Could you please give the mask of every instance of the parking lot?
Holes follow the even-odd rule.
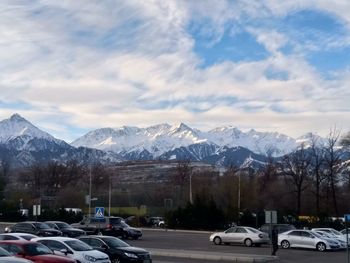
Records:
[[[152,254],[153,262],[159,263],[184,262],[190,263],[209,262],[276,262],[290,263],[295,262],[305,263],[316,262],[322,263],[335,262],[346,262],[347,257],[346,250],[336,251],[319,252],[314,250],[298,249],[278,249],[276,257],[270,256],[271,252],[270,246],[266,245],[259,247],[246,247],[242,245],[215,245],[209,241],[210,232],[202,231],[191,231],[171,230],[155,228],[144,228],[142,238],[135,240],[130,239],[126,240],[129,244],[149,250]],[[6,224],[0,224],[0,231],[3,232]]]

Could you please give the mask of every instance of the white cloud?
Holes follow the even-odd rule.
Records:
[[[272,55],[262,61],[224,62],[205,68],[199,67],[200,59],[193,50],[196,39],[188,33],[189,23],[202,23],[201,33],[210,35],[214,42],[220,41],[228,24],[243,24],[245,17],[255,18],[272,15],[282,16],[291,11],[311,6],[298,2],[288,1],[282,6],[280,1],[267,1],[265,6],[259,1],[238,1],[234,4],[229,1],[221,1],[214,5],[212,1],[206,1],[199,4],[195,1],[104,1],[91,1],[83,4],[78,1],[41,1],[34,3],[12,5],[10,1],[0,6],[0,100],[13,103],[24,102],[33,108],[26,110],[1,110],[1,117],[6,118],[16,111],[41,127],[45,127],[57,136],[71,140],[76,139],[68,132],[72,126],[87,129],[126,125],[144,126],[166,122],[174,123],[185,122],[195,127],[208,129],[223,125],[235,125],[241,128],[251,128],[284,132],[291,135],[298,135],[308,131],[326,132],[334,123],[348,126],[349,113],[345,111],[350,95],[346,88],[350,80],[348,73],[339,74],[334,81],[326,80],[299,54],[284,55],[279,49],[291,39],[276,30],[264,27],[258,28],[246,27]],[[268,70],[286,73],[287,79],[268,78]],[[346,21],[344,9],[334,7],[329,10]],[[324,0],[317,8],[331,7]],[[340,3],[347,10],[347,2]]]

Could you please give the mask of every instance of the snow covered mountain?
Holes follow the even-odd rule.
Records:
[[[99,162],[103,163],[115,161],[121,161],[118,155],[114,153],[108,153],[103,151],[81,147],[76,148],[61,140],[55,138],[49,134],[39,129],[16,113],[10,117],[0,122],[0,161],[6,160],[12,167],[27,166],[36,163],[46,163],[51,161],[66,162],[72,160],[76,160],[80,163]]]
[[[205,132],[190,127],[182,123],[175,125],[161,124],[143,128],[125,126],[118,128],[105,128],[92,131],[69,144],[52,136],[36,127],[17,113],[7,119],[0,121],[0,160],[10,160],[14,166],[26,166],[35,163],[43,163],[51,161],[66,162],[70,160],[76,160],[80,163],[87,163],[96,162],[105,163],[118,162],[126,160],[181,160],[202,161],[213,165],[224,166],[234,165],[241,166],[253,164],[257,167],[263,165],[267,155],[280,156],[292,152],[302,144],[308,146],[315,137],[321,144],[325,140],[310,133],[296,139],[274,132],[260,132],[253,130],[245,132],[233,127],[221,127]]]
[[[142,153],[157,158],[166,155],[170,158],[171,152],[184,147],[189,147],[195,145],[209,146],[219,152],[224,147],[232,148],[233,147],[244,147],[257,154],[265,155],[280,156],[294,151],[302,142],[304,143],[310,138],[306,136],[302,138],[296,139],[290,137],[276,132],[260,132],[253,130],[245,132],[233,127],[221,127],[205,132],[192,128],[182,123],[181,124],[172,126],[168,124],[162,124],[146,128],[130,127],[126,126],[114,129],[110,128],[105,128],[92,131],[72,142],[72,146],[81,146],[103,150],[112,151],[124,155],[128,155],[138,153]]]

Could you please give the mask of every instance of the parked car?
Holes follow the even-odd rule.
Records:
[[[4,234],[0,234],[0,240],[25,240],[29,241],[33,238],[39,237],[37,236],[32,234],[24,233],[2,233]]]
[[[324,238],[315,232],[310,230],[292,230],[285,232],[278,235],[278,243],[281,247],[285,249],[292,248],[306,248],[315,249],[319,251],[333,250],[340,249],[341,245],[336,240],[328,239]]]
[[[32,261],[38,263],[76,263],[75,260],[53,254],[53,252],[46,246],[36,242],[23,240],[10,240],[12,241],[6,240],[8,241],[0,241],[0,247],[8,251],[10,254],[20,258],[24,258]]]
[[[213,233],[209,238],[210,241],[217,245],[219,245],[223,243],[226,244],[234,243],[243,244],[249,247],[253,245],[260,246],[261,244],[265,244],[269,242],[269,238],[267,234],[262,232],[257,229],[251,227],[237,226],[236,227],[232,227],[223,232],[221,232]]]
[[[340,232],[332,228],[313,228],[312,231],[322,231],[335,236],[345,242],[347,242],[346,237],[346,235],[344,235]],[[350,237],[349,240],[350,242]]]
[[[151,263],[152,261],[150,253],[146,250],[141,248],[131,246],[118,238],[109,236],[83,236],[78,238],[95,249],[99,250],[107,254],[110,258],[113,263],[123,262],[124,263]]]
[[[278,234],[279,233],[282,233],[287,231],[296,229],[294,225],[288,224],[264,224],[258,229],[261,231],[270,235],[270,234],[272,230],[273,229],[277,229]],[[272,226],[272,229],[271,228]]]
[[[110,263],[108,255],[104,253],[94,249],[85,243],[79,240],[74,238],[64,237],[44,237],[40,238],[36,238],[32,240],[38,242],[46,246],[52,250],[56,255],[65,256],[75,260],[81,263],[89,263],[93,262],[100,263]]]
[[[32,261],[25,259],[17,258],[12,255],[7,251],[4,249],[0,247],[0,262],[9,263],[32,263]]]
[[[324,231],[312,230],[321,236],[323,238],[334,240],[335,240],[340,243],[341,248],[345,249],[347,247],[347,243],[345,242],[343,238],[339,238],[339,237],[330,233],[328,233]]]
[[[27,221],[25,222],[17,223],[9,228],[5,229],[5,232],[16,233],[16,232],[23,233],[27,233],[32,234],[38,236],[61,236],[62,232],[58,230],[51,228],[46,224],[41,222]]]
[[[83,230],[88,234],[100,234],[119,237],[126,238],[130,238],[137,239],[142,236],[142,231],[139,229],[131,227],[127,224],[125,222],[122,217],[104,217],[103,219],[91,217],[92,218],[84,218],[81,222],[70,225]]]
[[[55,229],[61,231],[63,236],[70,237],[74,238],[82,235],[85,235],[85,231],[84,231],[81,229],[75,228],[68,224],[64,222],[60,221],[46,221],[43,223],[45,223],[50,227]]]

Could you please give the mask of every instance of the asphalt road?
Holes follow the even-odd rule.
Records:
[[[197,253],[202,251],[204,253],[230,253],[250,255],[270,255],[271,251],[270,247],[267,244],[260,247],[248,247],[237,245],[215,245],[209,241],[209,237],[210,233],[200,232],[195,233],[191,232],[156,230],[143,229],[143,237],[139,240],[128,240],[127,242],[132,245],[150,249],[167,249],[177,251],[185,251],[189,250]],[[312,250],[300,249],[287,249],[285,250],[280,248],[277,252],[277,262],[288,263],[296,262],[301,263],[305,263],[316,262],[320,263],[339,262],[347,262],[347,256],[346,251],[338,251],[320,252]],[[205,262],[202,260],[186,260],[182,259],[179,261],[177,258],[173,257],[165,259],[164,257],[154,257],[154,262],[199,262]]]

